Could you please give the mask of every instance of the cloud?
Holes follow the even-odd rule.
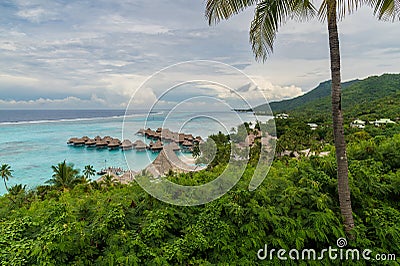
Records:
[[[5,109],[38,109],[36,108],[45,109],[64,109],[62,108],[69,109],[100,109],[108,107],[108,103],[103,99],[98,98],[95,94],[91,96],[90,100],[84,100],[77,97],[72,96],[61,99],[55,99],[41,98],[33,100],[24,101],[20,101],[10,100],[8,101],[0,99],[0,108]]]
[[[35,101],[40,98],[53,100],[74,97],[86,101],[91,101],[92,94],[105,101],[102,106],[113,108],[126,106],[134,90],[149,76],[160,69],[178,62],[196,59],[217,60],[237,67],[258,80],[259,90],[271,101],[295,96],[316,86],[319,82],[330,79],[329,53],[326,24],[315,20],[302,23],[290,22],[280,28],[274,46],[274,53],[263,64],[255,62],[249,43],[248,30],[254,13],[252,8],[211,28],[204,17],[204,1],[194,2],[182,0],[171,1],[123,0],[98,0],[94,5],[92,1],[15,0],[1,3],[2,17],[0,24],[0,98],[4,101]],[[347,80],[385,72],[399,72],[398,24],[378,22],[369,8],[362,8],[353,15],[349,16],[339,24],[343,79]],[[249,83],[232,78],[215,68],[215,80],[234,88],[239,88]],[[145,102],[152,97],[159,97],[164,89],[165,78],[161,77],[150,85],[151,93],[141,96]],[[187,88],[182,92],[164,99],[167,103],[197,94],[196,87]],[[206,78],[202,73],[191,73],[187,70],[184,78]],[[223,92],[204,88],[203,94],[225,96]],[[178,79],[179,73],[171,73],[173,78]],[[251,90],[246,93],[250,99],[253,95]],[[58,102],[66,105],[72,102]],[[95,105],[100,104],[93,99]]]

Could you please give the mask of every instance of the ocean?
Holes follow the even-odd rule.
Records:
[[[233,126],[234,127],[245,121],[250,122],[255,120],[255,116],[249,113],[223,112],[191,112],[169,113],[166,109],[149,114],[141,110],[131,111],[125,117],[125,110],[0,110],[0,164],[9,164],[13,171],[13,177],[8,182],[9,187],[16,184],[27,185],[28,190],[43,184],[53,175],[51,167],[65,160],[69,163],[73,163],[76,168],[83,170],[85,165],[93,165],[97,171],[106,167],[118,167],[128,170],[126,160],[130,160],[131,170],[138,171],[143,169],[155,159],[157,154],[150,151],[140,151],[131,150],[127,151],[102,149],[89,149],[85,147],[75,147],[67,145],[67,140],[72,137],[88,136],[92,138],[98,135],[103,137],[107,135],[121,139],[129,139],[133,142],[137,139],[144,139],[134,134],[141,128],[150,128],[155,129],[160,127],[201,136],[204,140],[210,135],[220,131],[227,135]],[[4,194],[6,190],[4,185],[0,185],[0,194]],[[257,117],[258,120],[265,122],[269,117]],[[186,153],[179,156],[191,156]]]

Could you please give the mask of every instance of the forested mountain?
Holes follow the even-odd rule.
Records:
[[[328,96],[330,96],[331,92],[331,80],[325,81],[320,83],[317,87],[308,92],[303,95],[290,99],[277,102],[270,102],[270,106],[273,112],[280,112],[292,110],[305,104],[312,101],[322,99]],[[344,89],[353,84],[359,82],[359,80],[353,80],[346,82],[342,83],[342,88]],[[265,109],[264,104],[253,109],[256,111],[260,111]]]
[[[362,80],[355,80],[343,83],[342,101],[345,118],[351,119],[355,118],[368,119],[375,119],[385,117],[395,119],[400,115],[400,74],[384,74],[380,76],[372,76]],[[311,118],[317,116],[330,116],[331,107],[330,92],[330,81],[320,83],[318,87],[303,95],[293,99],[270,103],[271,108],[274,113],[287,112],[299,116],[307,117]],[[255,111],[261,111],[266,107],[262,105],[255,108]]]

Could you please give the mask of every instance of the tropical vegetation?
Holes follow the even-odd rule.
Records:
[[[273,52],[273,44],[280,26],[284,25],[289,19],[307,20],[317,16],[322,20],[327,22],[329,41],[330,64],[331,76],[331,99],[333,130],[337,167],[338,189],[339,198],[343,220],[346,230],[351,238],[350,231],[354,226],[348,176],[348,164],[344,134],[343,115],[341,100],[341,64],[339,44],[338,19],[344,18],[347,13],[351,13],[357,9],[361,4],[368,4],[373,7],[375,15],[380,19],[384,19],[389,18],[393,20],[400,18],[400,10],[395,0],[371,1],[351,1],[323,0],[318,11],[311,1],[297,0],[293,1],[289,0],[265,1],[243,1],[235,0],[231,1],[221,0],[208,0],[206,6],[206,16],[210,24],[217,23],[223,19],[227,19],[241,12],[251,6],[255,6],[254,17],[250,27],[250,42],[256,59],[266,60],[267,56]]]
[[[260,148],[256,144],[250,153],[251,157],[242,178],[237,185],[222,197],[205,205],[189,207],[175,206],[164,203],[147,194],[136,182],[125,185],[113,182],[111,177],[105,177],[102,182],[61,182],[67,175],[79,181],[79,171],[70,164],[62,162],[53,167],[54,173],[51,184],[28,190],[21,184],[10,188],[8,193],[0,198],[0,265],[265,265],[285,265],[290,261],[281,261],[275,255],[272,259],[260,260],[256,253],[267,244],[269,249],[313,249],[320,251],[329,246],[336,247],[336,239],[346,236],[340,213],[340,205],[338,199],[335,156],[331,130],[310,130],[305,121],[290,119],[276,120],[277,136],[284,139],[286,134],[291,135],[290,145],[282,141],[283,146],[301,150],[316,141],[320,142],[323,150],[329,153],[325,156],[308,156],[304,154],[298,157],[287,155],[276,156],[268,175],[259,188],[251,192],[247,188],[257,163]],[[372,249],[371,258],[378,254],[400,254],[400,153],[400,127],[395,134],[381,127],[369,133],[362,129],[346,128],[349,163],[349,185],[351,190],[355,224],[352,233],[354,239],[348,240],[347,248]],[[220,133],[209,137],[217,144],[215,152],[218,160],[213,160],[206,170],[188,174],[170,172],[167,178],[174,182],[185,185],[197,185],[211,181],[224,171],[230,152],[230,139],[238,138],[242,130],[252,130],[244,124],[238,131],[227,136]],[[355,260],[345,261],[331,260],[327,257],[320,261],[298,260],[291,263],[337,265],[344,263],[351,265],[363,265],[380,264],[375,261]],[[397,265],[400,261],[397,257],[397,261],[387,261],[387,265]]]

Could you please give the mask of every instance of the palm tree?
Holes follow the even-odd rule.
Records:
[[[66,189],[71,188],[78,182],[79,182],[78,173],[79,175],[79,170],[75,169],[73,165],[74,164],[67,164],[65,160],[61,163],[60,163],[56,166],[52,166],[53,172],[52,178],[46,182],[58,188]]]
[[[84,169],[83,173],[85,178],[88,179],[90,179],[90,177],[95,176],[96,172],[93,166],[91,165],[86,165],[84,168]]]
[[[18,184],[13,186],[9,188],[9,194],[13,196],[16,196],[20,194],[25,194],[26,190],[26,185]]]
[[[341,106],[341,83],[340,60],[339,42],[337,26],[338,14],[339,18],[343,18],[346,12],[351,12],[356,10],[361,3],[366,3],[374,8],[374,13],[379,19],[388,18],[394,20],[399,16],[399,5],[394,3],[395,0],[366,0],[365,2],[358,0],[343,1],[329,0],[324,0],[318,12],[319,17],[323,19],[327,19],[329,40],[332,87],[332,111],[334,138],[336,153],[338,185],[338,190],[340,207],[344,222],[345,231],[349,234],[354,225],[351,204],[350,192],[348,180],[348,165],[346,153],[346,145],[344,137],[343,116]],[[312,18],[317,14],[316,9],[312,3],[308,0],[207,0],[206,9],[206,14],[209,24],[217,23],[222,19],[227,19],[251,6],[255,6],[255,14],[250,29],[250,40],[253,52],[257,60],[266,60],[267,56],[273,52],[273,45],[279,26],[283,25],[287,20],[294,18],[301,20],[306,20]]]
[[[13,177],[12,175],[13,169],[12,171],[10,165],[6,164],[2,164],[1,168],[0,169],[0,174],[4,182],[5,187],[7,191],[9,191],[8,187],[6,183],[9,179]]]

